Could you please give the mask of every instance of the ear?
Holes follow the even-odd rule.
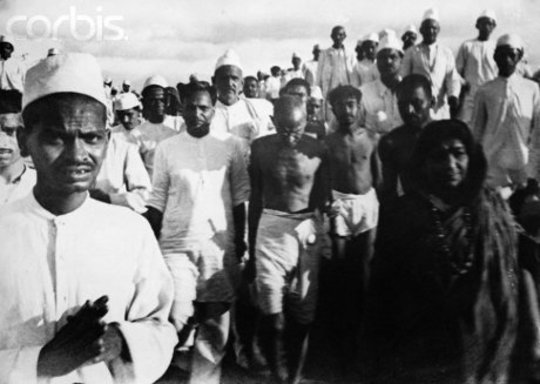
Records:
[[[27,157],[30,155],[27,144],[28,134],[27,130],[23,127],[19,127],[16,132],[16,135],[20,152],[22,157]]]

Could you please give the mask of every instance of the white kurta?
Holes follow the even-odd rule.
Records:
[[[363,85],[360,89],[362,93],[361,104],[361,121],[363,121],[365,127],[381,134],[388,133],[393,129],[403,124],[398,108],[396,95],[382,83],[381,79]]]
[[[302,69],[304,74],[304,77],[308,83],[312,86],[316,86],[317,84],[317,74],[318,64],[319,62],[314,60],[310,60],[310,61],[305,62]]]
[[[352,85],[359,87],[374,81],[380,78],[380,75],[377,68],[376,63],[366,59],[361,60],[363,61],[357,61],[354,65],[352,72]]]
[[[480,87],[476,96],[472,120],[473,131],[476,138],[481,143],[488,162],[488,183],[495,187],[502,187],[526,181],[527,176],[539,179],[540,165],[540,92],[538,84],[515,74],[508,78],[498,77]]]
[[[154,155],[157,145],[162,141],[179,133],[172,127],[164,123],[156,124],[146,121],[139,125],[130,132],[135,138],[139,148],[139,151],[149,175],[152,176]]]
[[[22,93],[24,89],[24,84],[26,69],[23,64],[16,60],[12,58],[7,60],[0,59],[0,89],[5,90],[17,90]]]
[[[493,58],[495,47],[495,41],[481,41],[477,39],[473,39],[465,42],[461,45],[456,58],[456,68],[459,73],[469,85],[469,89],[465,95],[459,118],[466,123],[470,125],[474,104],[474,98],[480,86],[496,77],[498,72],[497,66]]]
[[[112,128],[111,137],[108,144],[106,155],[99,173],[96,179],[95,187],[101,190],[109,195],[112,204],[120,205],[128,207],[139,213],[146,212],[146,200],[148,199],[151,188],[151,182],[142,160],[137,146],[134,142],[130,142],[129,133],[121,126]]]
[[[152,383],[162,375],[168,366],[177,339],[174,327],[167,320],[171,306],[173,290],[171,279],[151,230],[145,219],[125,208],[106,204],[87,198],[81,207],[65,215],[55,216],[41,207],[31,193],[26,198],[3,207],[0,211],[0,300],[5,309],[0,312],[0,383],[37,383],[37,363],[40,350],[66,323],[67,316],[72,315],[88,300],[95,300],[103,295],[109,295],[109,311],[103,320],[107,322],[118,322],[132,361],[126,361],[119,357],[111,362],[111,369],[104,363],[87,365],[67,375],[54,379],[43,378],[38,383]]]
[[[320,52],[317,74],[317,84],[321,89],[325,99],[329,91],[340,85],[353,85],[352,78],[352,71],[353,63],[351,58],[346,51],[345,48],[339,49],[331,47]]]
[[[428,46],[422,43],[414,46],[406,50],[402,63],[401,72],[402,77],[415,73],[426,76],[432,83],[433,96],[437,99],[434,109],[433,119],[444,119],[450,117],[447,101],[447,97],[452,96],[459,97],[461,86],[461,81],[455,67],[455,60],[451,50],[443,46],[437,42]]]
[[[241,139],[243,150],[246,155],[249,151],[249,146],[254,139],[276,132],[271,120],[269,112],[270,110],[268,104],[263,102],[263,100],[240,98],[235,104],[228,106],[219,101],[216,103],[215,114],[211,124],[211,130],[216,133],[221,134],[229,133]],[[271,109],[273,114],[273,106]]]
[[[267,99],[271,100],[279,98],[279,92],[281,88],[281,82],[279,77],[270,76],[265,82],[265,95]]]
[[[30,168],[26,165],[24,165],[23,172],[9,183],[4,185],[0,184],[0,208],[4,205],[15,201],[27,196],[32,190],[36,183],[36,174],[35,170]]]
[[[282,88],[291,80],[295,78],[299,78],[304,79],[304,72],[302,68],[301,68],[297,70],[291,69],[287,70],[287,71],[281,79],[281,86]]]

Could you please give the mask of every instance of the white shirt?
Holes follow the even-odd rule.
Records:
[[[5,90],[17,90],[22,93],[24,89],[24,85],[26,69],[24,68],[23,64],[16,60],[12,58],[6,60],[0,59],[0,89]]]
[[[175,329],[167,320],[172,302],[173,292],[172,281],[152,232],[145,219],[125,208],[102,203],[89,198],[77,209],[65,215],[56,216],[45,210],[30,193],[26,198],[3,207],[0,212],[0,300],[5,309],[0,312],[0,382],[5,383],[37,383],[37,363],[40,350],[66,323],[67,316],[72,315],[88,300],[95,300],[103,295],[109,295],[109,311],[103,319],[107,322],[118,322],[131,356],[131,362],[118,358],[110,362],[112,370],[104,363],[88,365],[60,378],[39,380],[39,383],[63,384],[72,383],[100,384],[109,383],[152,383],[162,375],[168,366],[177,339]]]
[[[456,70],[454,57],[450,49],[436,42],[428,46],[422,43],[411,47],[406,50],[402,63],[401,72],[401,76],[404,77],[410,74],[420,74],[425,76],[431,81],[433,94],[436,99],[436,103],[434,110],[436,119],[449,118],[449,110],[446,97],[451,96],[459,97],[461,86],[461,81],[459,75]]]
[[[321,88],[324,98],[326,98],[327,93],[331,90],[340,85],[352,85],[352,68],[353,66],[351,57],[347,53],[344,47],[338,49],[331,47],[320,52],[319,63],[317,69],[317,85]]]
[[[380,76],[378,69],[375,62],[367,59],[363,59],[362,61],[357,61],[353,67],[352,76],[352,85],[359,87],[363,85],[377,80]]]
[[[465,42],[461,45],[456,58],[456,68],[459,74],[463,77],[470,87],[464,98],[460,117],[462,121],[469,123],[472,116],[472,112],[474,105],[474,98],[479,87],[486,82],[494,79],[498,73],[498,69],[493,57],[496,45],[494,41],[481,41],[477,39],[473,39]]]
[[[111,131],[111,137],[108,144],[107,152],[99,173],[96,179],[95,187],[101,190],[109,195],[112,204],[120,205],[128,207],[139,213],[146,212],[146,200],[148,199],[151,188],[151,182],[140,155],[137,145],[129,140],[129,133],[121,126],[116,126]]]
[[[475,137],[481,143],[488,162],[488,183],[495,187],[500,186],[504,187],[514,183],[521,183],[525,181],[527,176],[539,179],[540,165],[540,91],[537,84],[514,73],[510,78],[498,77],[484,84],[477,92],[472,120],[472,126]]]
[[[362,93],[361,104],[361,117],[365,127],[381,134],[388,133],[393,129],[403,124],[398,108],[396,95],[382,83],[380,79],[379,79],[363,85],[360,89]]]
[[[270,76],[266,81],[265,84],[265,92],[266,98],[271,100],[279,98],[279,92],[281,88],[281,82],[279,77]]]
[[[201,138],[194,138],[185,131],[165,141],[157,147],[155,162],[155,172],[153,178],[153,189],[148,204],[164,213],[160,241],[160,245],[164,254],[177,253],[183,251],[190,242],[199,239],[210,239],[219,233],[233,239],[234,229],[232,208],[245,202],[249,199],[250,186],[245,162],[239,140],[228,134],[217,134],[212,132]]]
[[[282,88],[291,80],[295,78],[299,78],[304,79],[304,72],[302,68],[301,67],[297,70],[291,69],[287,70],[287,71],[283,77],[282,75],[281,84],[281,88]]]
[[[254,139],[276,132],[270,118],[269,109],[268,104],[261,100],[240,98],[235,104],[228,106],[217,100],[215,114],[211,124],[211,130],[219,134],[229,133],[240,138],[242,141],[243,150],[246,155],[249,151],[249,146]]]
[[[164,123],[156,124],[146,121],[139,125],[130,132],[135,138],[137,142],[141,156],[149,175],[152,176],[154,152],[157,146],[160,142],[179,133],[172,127]]]
[[[317,85],[317,77],[318,61],[312,60],[305,62],[302,69],[304,74],[304,77],[312,87],[313,86]]]
[[[6,184],[0,183],[0,208],[4,205],[15,201],[27,196],[32,190],[36,183],[36,174],[35,170],[30,168],[26,165],[24,165],[22,173],[18,176],[12,179],[10,183]]]

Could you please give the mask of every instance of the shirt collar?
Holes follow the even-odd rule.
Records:
[[[33,190],[27,198],[27,202],[29,207],[32,212],[41,217],[47,220],[52,220],[56,222],[67,223],[79,220],[88,212],[92,210],[92,200],[89,196],[89,193],[87,192],[84,202],[77,208],[73,211],[62,215],[56,215],[45,209],[36,199]]]

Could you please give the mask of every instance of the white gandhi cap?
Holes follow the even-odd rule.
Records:
[[[151,86],[158,86],[163,88],[167,88],[168,84],[166,80],[163,76],[159,75],[153,75],[149,77],[148,77],[144,83],[143,88],[143,90],[148,87]]]
[[[509,46],[512,48],[521,49],[519,50],[524,50],[524,43],[520,36],[516,34],[503,34],[497,41],[496,47],[503,46]]]
[[[115,110],[120,111],[128,110],[133,108],[140,107],[140,103],[136,96],[131,92],[127,92],[129,93],[124,93],[119,95],[114,102],[114,106]]]
[[[396,36],[395,32],[392,31],[392,33],[390,33],[383,37],[380,42],[378,48],[378,52],[382,51],[384,49],[393,49],[403,53],[402,44],[401,40]]]
[[[229,49],[220,57],[219,57],[216,63],[215,70],[217,70],[221,67],[226,66],[235,66],[239,68],[239,69],[243,71],[243,67],[242,67],[240,59],[238,55],[234,50],[230,49]]]
[[[486,9],[480,14],[478,18],[489,18],[496,22],[497,22],[496,14],[495,14],[494,10],[488,9]]]
[[[422,21],[422,22],[429,19],[434,20],[438,22],[440,21],[439,13],[437,9],[435,8],[431,8],[427,10],[426,10],[423,16]]]
[[[61,93],[76,93],[88,96],[107,106],[101,70],[94,56],[83,53],[70,53],[50,56],[43,59],[27,71],[22,104],[23,111],[30,104],[39,99],[52,94]]]

